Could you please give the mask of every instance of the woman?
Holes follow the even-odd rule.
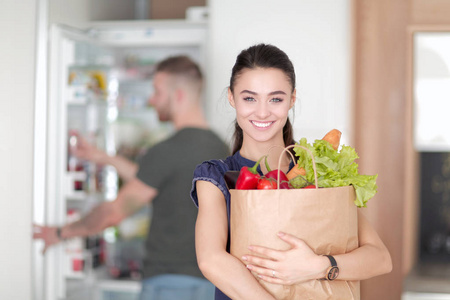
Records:
[[[261,279],[271,283],[291,285],[304,281],[324,278],[330,266],[330,260],[325,256],[315,254],[304,241],[281,231],[278,237],[292,246],[290,250],[279,251],[254,245],[249,246],[249,254],[243,257],[246,265],[229,253],[229,214],[230,196],[223,177],[226,171],[239,170],[244,166],[253,166],[259,158],[271,152],[271,157],[276,159],[269,164],[274,166],[281,152],[274,151],[294,143],[291,124],[287,114],[296,101],[295,74],[292,63],[286,54],[275,46],[260,44],[242,51],[238,56],[232,71],[228,93],[229,104],[236,110],[235,138],[232,155],[225,160],[212,160],[199,165],[195,170],[191,196],[199,209],[196,225],[196,250],[199,267],[203,273],[216,287],[216,299],[274,299],[257,281],[250,271],[256,272]],[[358,212],[359,236],[360,247],[349,253],[334,256],[340,271],[337,280],[361,280],[390,272],[392,267],[389,253],[377,234],[360,212]],[[287,154],[281,166],[282,171],[286,172],[294,165]],[[270,259],[261,259],[262,255]],[[264,173],[264,169],[259,172]]]

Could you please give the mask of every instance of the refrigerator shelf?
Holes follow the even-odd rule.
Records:
[[[84,201],[90,199],[103,199],[104,197],[102,192],[93,192],[93,193],[82,191],[78,191],[71,193],[67,194],[66,199],[66,200],[71,201]]]
[[[100,106],[106,106],[107,102],[107,101],[104,96],[94,96],[90,95],[92,96],[73,97],[69,97],[66,101],[67,105],[70,106],[84,106],[90,104]]]
[[[67,195],[66,198],[67,200],[71,200],[82,201],[86,199],[86,193],[82,191],[76,191],[78,192],[74,192]]]
[[[87,99],[85,97],[81,98],[82,97],[78,98],[70,99],[66,101],[68,105],[79,106],[85,105],[87,103]]]

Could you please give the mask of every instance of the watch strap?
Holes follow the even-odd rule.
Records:
[[[62,240],[66,240],[62,237],[61,233],[62,229],[61,227],[57,227],[56,230],[56,234],[58,238],[58,239]]]
[[[334,257],[330,255],[325,255],[330,261],[332,267],[337,267],[337,263]]]

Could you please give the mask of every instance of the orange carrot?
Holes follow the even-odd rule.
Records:
[[[299,175],[305,176],[306,174],[305,168],[301,167],[299,169],[298,162],[286,175],[289,180],[292,180],[290,179],[294,178]]]
[[[330,143],[335,150],[337,150],[340,144],[341,133],[340,131],[336,129],[333,129],[327,133],[322,139]]]
[[[333,129],[327,133],[322,139],[330,143],[335,150],[337,150],[340,144],[341,133],[338,129]],[[301,167],[299,169],[298,162],[286,175],[289,180],[299,175],[305,176],[307,174],[306,173],[305,169]]]

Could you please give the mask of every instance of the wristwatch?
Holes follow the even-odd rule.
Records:
[[[325,280],[331,281],[335,280],[338,277],[339,273],[339,269],[337,265],[336,261],[333,256],[329,255],[325,255],[330,261],[331,265],[327,270],[325,278],[322,279]]]
[[[56,236],[57,236],[59,240],[64,240],[64,238],[62,238],[61,233],[62,229],[61,227],[57,227],[56,230]]]

